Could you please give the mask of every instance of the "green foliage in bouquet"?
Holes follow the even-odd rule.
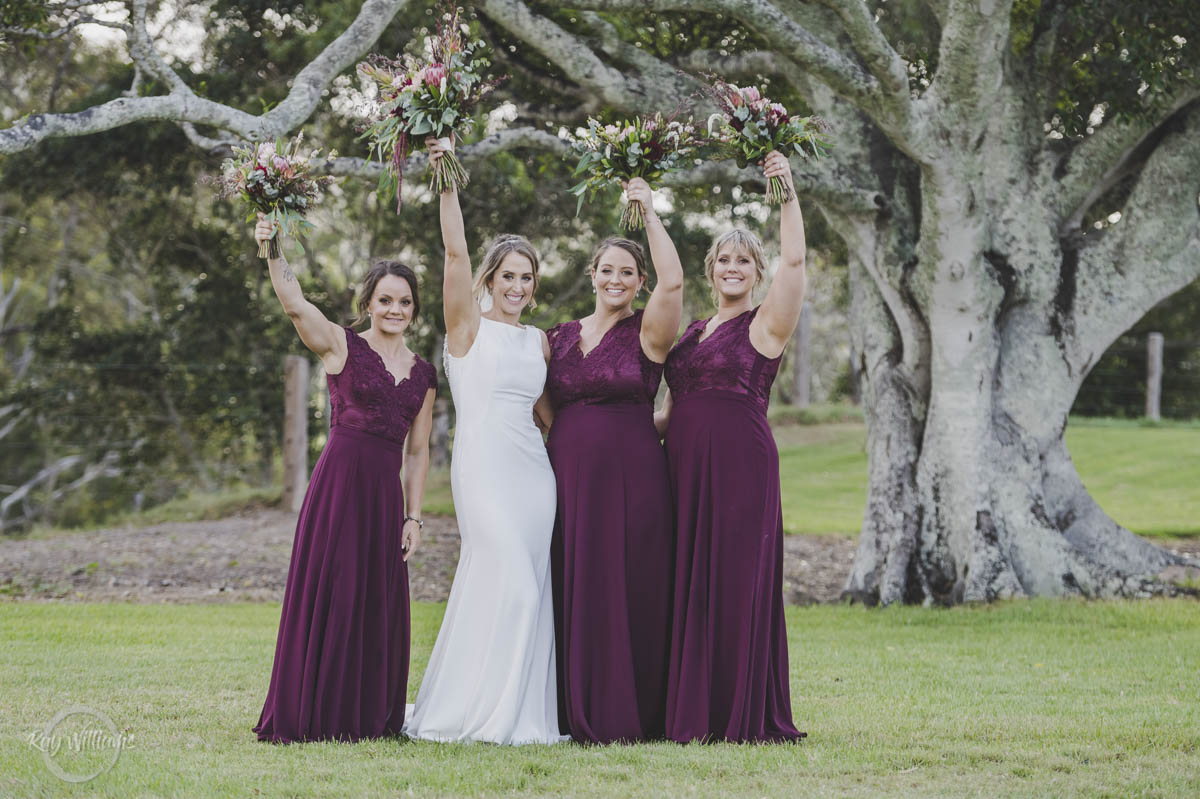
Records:
[[[450,134],[466,132],[474,122],[468,114],[503,78],[487,80],[482,74],[491,62],[481,54],[483,41],[468,39],[469,27],[463,20],[460,9],[443,7],[435,33],[430,41],[432,56],[426,63],[406,54],[395,60],[374,53],[358,66],[358,72],[372,81],[377,88],[380,104],[370,120],[362,126],[360,139],[368,140],[371,158],[377,158],[386,165],[379,182],[379,192],[384,196],[395,194],[399,213],[405,160],[415,145],[428,136],[443,139],[448,147]],[[438,193],[467,185],[470,177],[452,151],[447,151],[432,167],[430,189]]]
[[[300,151],[304,134],[299,133],[292,139],[250,145],[234,148],[234,156],[224,162],[219,185],[223,197],[239,197],[250,210],[246,221],[253,221],[261,211],[269,220],[278,223],[278,233],[291,237],[307,234],[314,226],[304,217],[318,199],[322,190],[334,181],[331,176],[315,176],[311,174],[313,161],[319,158],[319,149],[305,154]],[[279,239],[277,235],[259,246],[259,258],[280,258]],[[327,157],[332,158],[336,155],[331,152]]]
[[[696,150],[706,142],[698,136],[691,119],[680,121],[657,113],[648,117],[638,117],[625,123],[604,125],[589,117],[586,130],[571,140],[572,153],[580,158],[573,175],[587,175],[584,179],[568,191],[578,197],[577,214],[586,196],[593,197],[596,192],[635,177],[654,183],[668,173],[693,165]],[[629,202],[622,215],[621,226],[628,230],[642,229],[645,223],[644,210],[638,202]]]
[[[718,79],[706,92],[721,111],[710,116],[708,122],[709,134],[718,145],[716,159],[734,159],[741,168],[760,161],[774,149],[786,156],[796,155],[805,158],[821,158],[832,147],[827,138],[830,129],[827,123],[819,117],[790,116],[785,107],[764,97],[756,87],[741,88]],[[778,204],[790,201],[795,196],[782,179],[774,176],[768,180],[767,203]]]

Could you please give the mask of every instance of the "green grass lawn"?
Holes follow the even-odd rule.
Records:
[[[1151,536],[1200,536],[1200,425],[1145,426],[1137,423],[1072,418],[1067,430],[1068,446],[1085,485],[1099,503],[1114,519],[1135,532]]]
[[[1134,421],[1071,419],[1066,433],[1068,446],[1085,485],[1105,511],[1132,531],[1149,536],[1200,536],[1200,424],[1147,426]],[[781,481],[785,530],[793,533],[858,535],[866,496],[865,426],[853,424],[828,424],[824,425],[777,427],[776,434],[781,456]]]
[[[255,796],[649,796],[1034,797],[1188,797],[1200,795],[1200,610],[1194,602],[1093,603],[1036,601],[947,610],[896,608],[879,611],[843,606],[788,608],[793,703],[797,725],[811,736],[799,746],[676,745],[663,743],[592,748],[569,745],[515,748],[384,741],[280,746],[258,743],[250,730],[259,715],[270,669],[280,605],[144,605],[0,604],[0,797]],[[66,784],[50,772],[27,736],[73,703],[103,711],[134,740],[110,771],[81,786]],[[416,605],[414,611],[412,699],[440,621],[441,605]]]

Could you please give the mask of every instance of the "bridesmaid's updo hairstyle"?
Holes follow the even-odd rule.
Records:
[[[705,276],[709,283],[714,302],[718,302],[718,294],[714,281],[715,262],[721,250],[728,248],[748,254],[755,264],[756,278],[754,288],[758,287],[765,277],[766,259],[762,243],[754,233],[740,228],[735,228],[714,239],[705,257]]]
[[[491,291],[495,273],[506,256],[514,252],[526,257],[532,266],[534,283],[533,294],[536,294],[540,279],[540,262],[537,252],[533,246],[525,237],[514,234],[501,234],[493,240],[487,251],[474,279],[473,288],[476,299],[480,300]],[[532,294],[529,307],[534,309],[537,303],[535,298]]]
[[[603,240],[595,249],[588,264],[587,272],[590,276],[594,275],[603,254],[609,249],[613,247],[619,248],[629,253],[635,261],[639,277],[648,278],[648,273],[644,248],[637,242],[621,237],[610,237]]]
[[[374,263],[364,277],[357,297],[356,306],[358,314],[353,325],[357,325],[367,320],[369,306],[379,282],[384,276],[391,275],[403,278],[410,286],[413,304],[413,320],[419,315],[420,307],[418,280],[413,270],[408,266],[398,261],[390,260],[381,260]]]

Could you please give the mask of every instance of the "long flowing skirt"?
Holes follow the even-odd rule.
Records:
[[[790,703],[788,653],[782,594],[782,526],[778,452],[764,412],[736,391],[707,390],[675,398],[666,443],[676,515],[676,572],[666,714],[666,736],[674,740],[785,741],[802,737],[793,724]]]
[[[333,739],[347,741],[398,734],[403,726],[409,665],[410,621],[407,566],[403,559],[401,536],[404,502],[401,483],[403,445],[351,428],[334,427],[314,470],[299,517],[288,574],[270,684],[260,719],[254,730],[263,741],[284,742]]]
[[[671,580],[674,553],[667,464],[648,405],[578,405],[557,411],[548,444],[558,486],[558,511],[552,548],[559,677],[560,724],[578,741],[601,743],[663,737],[667,654],[669,648]]]

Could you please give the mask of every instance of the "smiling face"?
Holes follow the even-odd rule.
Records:
[[[396,275],[388,274],[379,279],[368,305],[367,311],[371,321],[371,327],[382,333],[392,335],[402,335],[408,328],[414,315],[414,300],[411,288],[407,280]]]
[[[713,300],[719,306],[732,304],[751,299],[752,290],[765,278],[765,257],[761,243],[755,235],[743,229],[734,229],[716,238],[711,245],[705,258],[705,273],[711,285]]]
[[[616,310],[630,307],[638,291],[645,282],[645,277],[639,274],[637,262],[631,253],[620,247],[608,247],[600,256],[593,270],[592,281],[597,297],[597,310],[604,308]]]
[[[505,255],[491,277],[490,290],[494,307],[507,314],[519,316],[524,308],[532,299],[536,284],[536,277],[533,264],[528,257],[519,252],[513,251]]]
[[[742,299],[752,291],[758,277],[755,259],[751,253],[734,244],[728,244],[719,249],[714,259],[712,273],[710,278],[718,295],[728,301],[736,301]]]

